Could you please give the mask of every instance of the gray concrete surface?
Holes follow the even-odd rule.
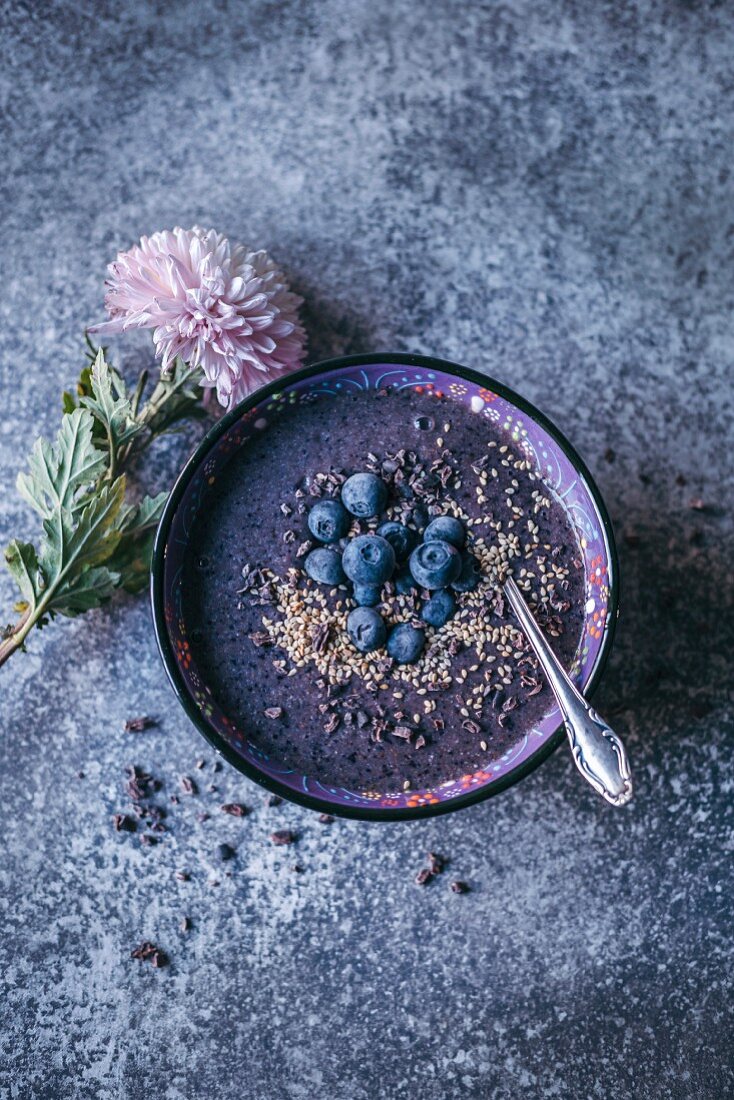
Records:
[[[599,701],[628,733],[638,797],[626,812],[609,810],[579,780],[565,751],[508,793],[468,812],[417,825],[323,824],[297,807],[265,808],[261,790],[225,769],[171,811],[166,835],[155,849],[112,831],[111,813],[125,808],[124,765],[135,761],[164,780],[166,799],[202,755],[210,777],[212,756],[178,710],[157,658],[146,600],[119,602],[104,612],[42,632],[2,670],[0,879],[3,1097],[227,1098],[359,1100],[456,1097],[709,1098],[732,1096],[731,1013],[732,701],[732,362],[734,358],[733,23],[724,3],[428,2],[378,1],[40,4],[2,3],[0,327],[0,521],[5,539],[36,530],[12,483],[33,435],[56,430],[59,391],[76,375],[82,326],[101,315],[104,263],[146,231],[199,221],[272,250],[306,298],[312,357],[388,348],[429,352],[485,369],[537,401],[575,441],[599,479],[619,532],[625,594],[617,644]],[[194,436],[160,449],[145,468],[145,479],[166,485]],[[451,858],[450,871],[422,891],[412,880],[430,848]],[[156,941],[172,960],[162,971],[128,957],[144,937]],[[244,821],[195,815],[230,798],[254,807]],[[145,358],[147,342],[120,343],[117,360],[130,372]],[[273,849],[266,837],[278,825],[299,831],[297,850]],[[157,729],[127,735],[122,720],[141,711],[159,717]],[[238,849],[228,878],[214,856],[222,840]],[[471,894],[451,895],[449,878],[467,879]],[[13,590],[3,575],[0,591],[8,615]]]

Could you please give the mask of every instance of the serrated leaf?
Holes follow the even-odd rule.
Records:
[[[91,378],[91,365],[87,364],[82,369],[73,390],[63,390],[61,398],[62,411],[64,415],[69,415],[80,407],[80,398],[92,395]],[[93,440],[95,444],[106,437],[103,426],[94,419],[93,424]]]
[[[86,365],[82,368],[77,386],[77,395],[80,397],[91,396],[93,392],[92,379],[92,363]]]
[[[163,492],[153,497],[144,497],[137,506],[128,507],[117,524],[123,535],[109,564],[120,573],[120,586],[130,593],[136,593],[143,590],[148,584],[153,544],[157,527],[169,493]]]
[[[5,561],[9,572],[16,582],[23,598],[24,608],[16,603],[16,610],[26,611],[35,609],[39,594],[38,585],[39,565],[35,548],[32,544],[22,543],[14,539],[5,550]]]
[[[80,398],[93,396],[92,383],[92,364],[96,356],[96,348],[93,355],[91,356],[92,362],[84,366],[81,371],[73,392],[63,390],[62,397],[62,411],[66,416],[80,406]],[[104,425],[97,420],[93,418],[93,440],[95,444],[99,445],[107,441],[107,434]],[[92,342],[87,339],[89,347],[93,348]],[[91,355],[89,350],[86,355]]]
[[[91,365],[87,364],[82,369],[75,387],[75,392],[65,391],[62,392],[62,406],[63,412],[67,414],[73,412],[79,405],[79,398],[92,395],[91,374]]]
[[[124,510],[118,526],[124,535],[138,535],[149,528],[158,526],[169,494],[164,491],[153,497],[145,496],[137,505],[129,506]]]
[[[175,358],[170,376],[161,376],[152,393],[141,412],[139,419],[154,435],[163,434],[185,417],[203,415],[201,382],[203,375],[199,368],[191,367],[179,358]]]
[[[104,565],[86,569],[78,576],[74,583],[60,591],[49,603],[49,611],[69,617],[73,617],[100,606],[109,599],[120,583],[120,575]]]
[[[115,550],[121,538],[117,522],[124,500],[125,480],[124,474],[111,484],[103,486],[89,501],[79,514],[75,523],[68,512],[59,511],[44,520],[45,540],[41,548],[40,563],[48,584],[71,586],[84,569],[104,563]]]
[[[120,579],[120,586],[129,593],[136,594],[145,589],[149,583],[152,552],[155,536],[155,530],[151,530],[136,539],[124,539],[116,551],[112,562],[119,573]]]
[[[90,412],[103,428],[110,454],[116,456],[119,449],[143,430],[143,425],[134,419],[130,400],[127,395],[125,384],[121,377],[105,360],[101,348],[97,354],[91,373],[91,382],[92,396],[80,396],[80,404]]]
[[[29,474],[20,473],[17,480],[18,490],[43,518],[47,519],[60,509],[73,510],[77,492],[99,478],[105,471],[105,456],[94,446],[92,438],[93,417],[86,409],[76,409],[64,417],[54,445],[42,438],[36,440],[29,461]]]

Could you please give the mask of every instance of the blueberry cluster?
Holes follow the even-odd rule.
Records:
[[[366,519],[377,517],[385,510],[388,494],[387,485],[376,474],[365,472],[352,475],[343,483],[340,500],[319,500],[309,511],[308,524],[312,536],[322,544],[310,552],[305,561],[305,572],[315,581],[332,587],[351,582],[354,601],[358,605],[347,617],[347,632],[358,651],[366,653],[386,645],[388,654],[399,664],[413,663],[419,659],[425,644],[425,630],[408,623],[397,624],[390,631],[375,605],[380,603],[382,586],[391,579],[398,594],[416,594],[418,589],[429,591],[421,609],[421,619],[436,629],[450,620],[456,609],[455,593],[471,591],[479,582],[480,568],[477,559],[465,549],[466,534],[463,524],[453,516],[439,516],[430,520],[424,507],[418,506],[413,513],[413,523],[423,534],[399,522],[387,521],[377,528],[376,533],[362,534],[346,540],[353,518]]]

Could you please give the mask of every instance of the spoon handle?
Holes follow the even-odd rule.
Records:
[[[597,792],[614,806],[621,806],[628,802],[633,794],[628,758],[622,742],[606,723],[584,699],[565,671],[533,616],[513,578],[507,577],[504,588],[510,604],[540,662],[543,671],[552,689],[561,712],[575,762],[579,770]]]

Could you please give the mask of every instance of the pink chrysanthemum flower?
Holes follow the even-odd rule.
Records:
[[[264,251],[253,251],[213,231],[197,227],[155,233],[121,254],[109,266],[105,303],[111,319],[90,329],[103,336],[133,328],[151,328],[163,371],[177,355],[205,373],[204,387],[215,388],[219,402],[228,408],[274,377],[299,367],[304,355],[306,336],[297,314],[303,299],[290,292],[283,273]]]

